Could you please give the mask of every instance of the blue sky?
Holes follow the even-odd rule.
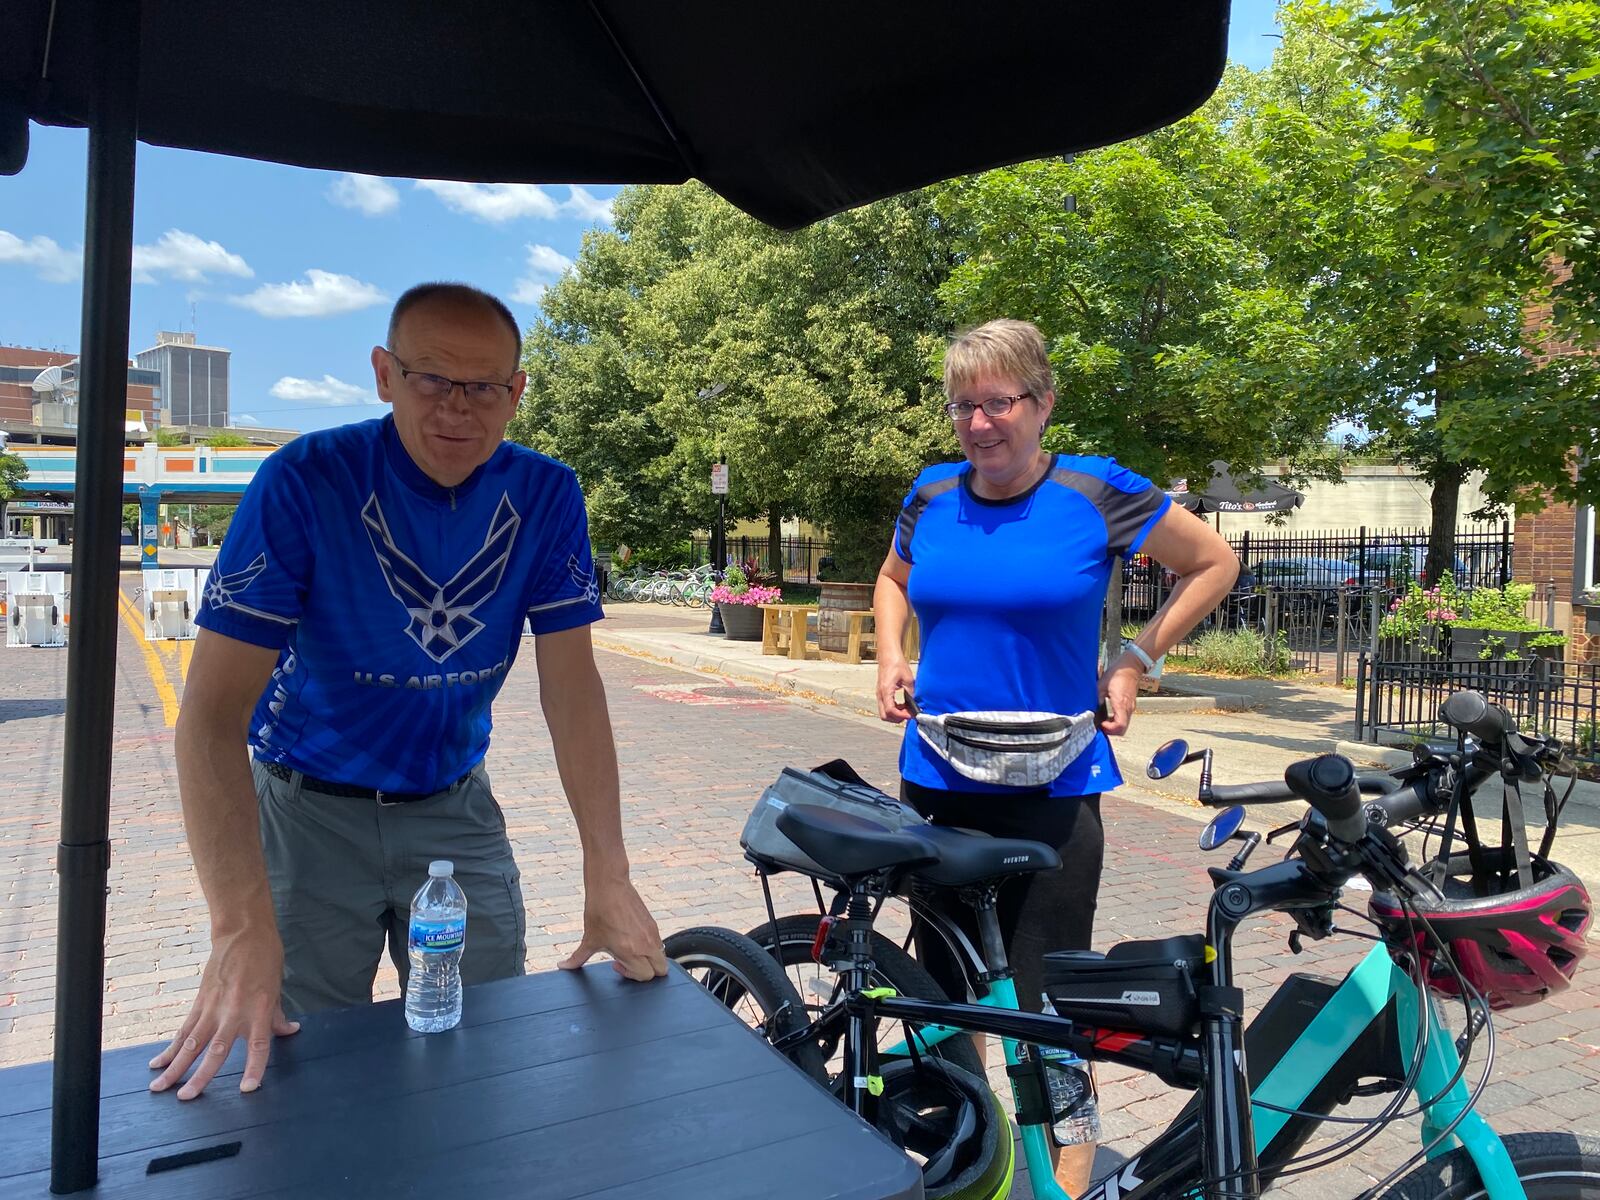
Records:
[[[576,257],[584,230],[606,223],[615,188],[466,184],[368,179],[141,145],[138,163],[130,355],[154,344],[157,330],[194,330],[200,343],[230,348],[234,422],[307,430],[381,414],[372,386],[369,351],[382,338],[389,302],[414,281],[433,278],[463,279],[506,298],[524,326],[537,314],[538,293]],[[0,344],[78,351],[86,134],[34,125],[28,166],[18,177],[0,178]],[[1267,65],[1274,45],[1272,0],[1234,0],[1230,48],[1233,59],[1253,68]]]

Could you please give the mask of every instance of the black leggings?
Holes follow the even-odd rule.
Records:
[[[1061,869],[1014,877],[1001,887],[997,899],[997,916],[1022,1010],[1039,1011],[1043,989],[1042,956],[1051,950],[1086,950],[1090,945],[1105,846],[1098,793],[1079,797],[1050,797],[1044,788],[1011,794],[944,791],[902,781],[901,797],[936,824],[977,830],[994,836],[1039,841],[1054,847],[1063,859]],[[967,974],[944,940],[923,921],[912,920],[918,958],[953,1000],[964,1001],[967,991]],[[981,949],[975,912],[953,891],[941,889],[920,894],[929,906],[950,918]]]

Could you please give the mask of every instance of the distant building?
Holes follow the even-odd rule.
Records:
[[[74,354],[21,347],[0,346],[0,426],[16,437],[22,426],[31,426],[42,433],[58,434],[76,430],[78,422],[79,360]],[[130,428],[152,430],[161,420],[160,374],[129,364],[126,397],[127,423]]]
[[[220,429],[229,427],[229,364],[232,352],[225,348],[197,345],[194,332],[157,332],[156,346],[136,354],[135,366],[158,373],[162,407],[161,423],[165,425],[196,426]]]

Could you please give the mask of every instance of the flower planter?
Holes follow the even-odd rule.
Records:
[[[763,618],[763,609],[757,605],[720,602],[718,606],[724,629],[725,637],[730,640],[758,641],[762,638]]]

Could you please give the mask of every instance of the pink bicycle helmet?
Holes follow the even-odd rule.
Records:
[[[1451,858],[1449,875],[1441,886],[1446,898],[1415,897],[1411,904],[1445,943],[1460,973],[1497,1011],[1532,1004],[1568,987],[1587,950],[1585,936],[1593,918],[1590,896],[1581,881],[1566,866],[1531,855],[1533,885],[1485,895],[1473,887],[1471,863],[1465,856]],[[1371,898],[1370,913],[1384,931],[1392,954],[1416,954],[1423,962],[1429,987],[1442,994],[1456,997],[1461,992],[1455,975],[1421,925],[1410,921],[1393,894],[1378,892]]]

